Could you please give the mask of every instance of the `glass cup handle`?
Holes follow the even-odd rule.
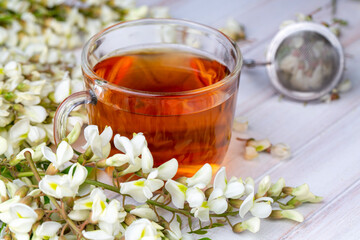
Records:
[[[89,91],[83,91],[75,93],[66,98],[58,107],[54,117],[54,135],[55,145],[59,144],[62,139],[66,137],[67,121],[69,115],[73,109],[80,105],[85,104],[94,104],[94,106],[97,102],[97,98],[92,90],[87,90]]]

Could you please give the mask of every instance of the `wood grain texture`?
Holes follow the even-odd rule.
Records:
[[[360,119],[360,82],[360,2],[353,0],[339,0],[337,17],[349,20],[349,26],[343,29],[341,40],[347,54],[352,55],[347,60],[345,76],[353,81],[353,90],[343,95],[341,99],[330,104],[316,103],[303,104],[285,99],[279,101],[279,96],[271,86],[264,68],[243,69],[241,79],[237,108],[237,115],[248,116],[251,130],[245,134],[235,133],[224,163],[228,170],[228,174],[244,177],[251,176],[258,181],[268,173],[275,182],[280,177],[284,177],[289,185],[295,186],[305,182],[309,184],[313,192],[324,197],[324,203],[305,205],[298,209],[306,218],[305,222],[299,224],[289,221],[279,221],[263,220],[260,233],[252,234],[247,232],[237,235],[231,232],[229,228],[219,228],[209,232],[208,237],[214,239],[360,239],[359,197],[360,193]],[[330,0],[302,1],[284,0],[218,1],[214,0],[148,1],[143,0],[139,3],[168,6],[173,17],[189,19],[216,27],[221,27],[229,16],[244,24],[251,42],[244,44],[240,43],[241,49],[245,57],[262,60],[268,43],[277,31],[280,23],[284,20],[293,18],[297,12],[308,13],[320,7],[325,8],[314,17],[318,21],[331,19]],[[280,161],[265,154],[252,161],[245,161],[242,157],[243,143],[235,140],[237,136],[249,136],[257,138],[269,138],[273,143],[284,142],[291,146],[294,154],[291,160]],[[232,219],[235,223],[241,219]]]

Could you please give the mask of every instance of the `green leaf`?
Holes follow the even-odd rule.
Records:
[[[198,234],[199,235],[203,235],[207,233],[207,231],[199,229],[200,230],[193,231],[190,233]]]
[[[46,196],[44,196],[44,203],[46,204],[50,203],[50,199]]]
[[[178,221],[180,225],[180,229],[182,225],[182,220],[180,216],[178,215],[176,215],[177,223]]]
[[[188,224],[190,229],[192,229],[192,222],[191,217],[188,217]]]

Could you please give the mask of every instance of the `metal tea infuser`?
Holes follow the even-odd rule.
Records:
[[[253,60],[244,60],[244,65],[248,67],[252,67],[260,65],[266,65],[271,82],[275,89],[285,96],[300,101],[309,101],[318,99],[327,94],[339,84],[344,70],[344,55],[342,47],[337,37],[326,27],[320,24],[309,22],[301,22],[287,26],[278,32],[271,42],[267,51],[265,63],[258,63]]]

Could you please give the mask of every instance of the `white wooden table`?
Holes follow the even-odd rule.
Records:
[[[352,239],[360,239],[360,85],[360,1],[352,0],[339,0],[337,16],[349,21],[349,26],[343,29],[342,43],[346,52],[352,56],[347,59],[345,76],[353,81],[353,90],[343,95],[340,100],[329,104],[317,103],[304,104],[284,99],[280,101],[277,92],[271,87],[265,68],[245,69],[242,72],[237,108],[237,115],[248,117],[250,125],[249,136],[257,138],[269,138],[273,143],[284,142],[290,145],[293,151],[292,159],[283,161],[272,159],[267,153],[252,161],[243,160],[241,142],[234,140],[239,134],[235,133],[225,162],[228,174],[244,177],[250,176],[258,181],[268,173],[275,182],[280,177],[284,177],[288,185],[295,186],[305,183],[309,184],[312,191],[325,198],[322,203],[302,205],[298,210],[305,216],[305,222],[297,224],[291,221],[263,220],[259,233],[255,234],[248,232],[235,234],[228,228],[216,228],[206,236],[212,239]],[[233,17],[245,25],[248,38],[253,41],[241,47],[244,57],[263,60],[267,45],[277,31],[282,20],[294,19],[297,12],[309,13],[321,6],[326,8],[314,16],[316,20],[331,20],[330,0],[250,0],[140,0],[139,4],[168,6],[172,17],[192,20],[215,27],[222,27],[228,17]]]

